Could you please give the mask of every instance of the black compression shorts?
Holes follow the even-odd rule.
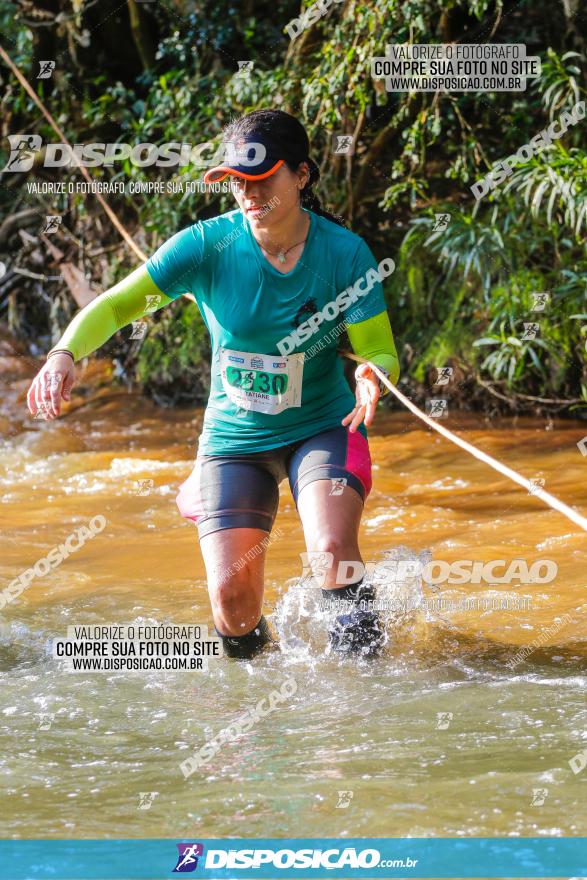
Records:
[[[180,487],[176,500],[181,515],[197,524],[199,537],[221,529],[236,528],[258,528],[270,533],[277,513],[279,498],[279,485],[287,476],[296,507],[299,494],[304,487],[315,480],[328,479],[332,481],[332,494],[340,494],[346,484],[356,490],[364,501],[371,488],[371,461],[367,439],[359,430],[351,434],[347,427],[341,425],[303,440],[262,452],[230,455],[198,455],[191,475]]]

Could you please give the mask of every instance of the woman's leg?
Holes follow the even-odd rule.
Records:
[[[239,636],[249,632],[258,624],[262,611],[264,585],[265,545],[269,533],[255,528],[227,528],[204,535],[199,541],[205,565],[214,624],[221,633],[232,636]]]
[[[296,450],[289,464],[290,483],[302,523],[311,567],[313,559],[320,559],[320,578],[323,595],[336,610],[337,605],[349,613],[338,614],[330,633],[331,644],[336,650],[361,652],[366,655],[377,654],[385,637],[377,613],[365,609],[365,603],[376,599],[371,585],[363,582],[363,562],[358,543],[358,534],[365,500],[371,487],[371,462],[366,438],[358,432],[352,434],[342,426],[304,441]]]
[[[184,517],[196,523],[205,565],[215,630],[222,639],[225,655],[236,657],[250,657],[272,638],[262,612],[266,548],[279,503],[278,480],[285,472],[278,456],[267,453],[242,456],[202,456],[197,458],[192,474],[181,486],[176,500],[180,511]]]
[[[365,500],[371,488],[371,462],[367,439],[360,431],[352,433],[346,427],[340,426],[309,438],[297,446],[288,463],[290,487],[302,521],[308,553],[321,551],[333,554],[333,563],[328,569],[322,586],[327,589],[339,586],[336,582],[338,563],[342,561],[362,562],[358,542],[358,533]]]
[[[227,528],[208,533],[200,538],[200,544],[206,568],[208,588],[216,634],[222,639],[224,655],[235,658],[249,659],[261,651],[268,642],[274,642],[270,630],[262,611],[264,587],[264,568],[269,532],[255,528]]]
[[[332,554],[332,562],[321,579],[323,589],[329,589],[341,586],[336,580],[340,562],[349,561],[363,562],[357,540],[363,508],[363,501],[357,491],[349,486],[334,483],[332,479],[317,479],[304,487],[299,494],[297,504],[304,531],[306,547],[309,554],[324,552]]]
[[[378,614],[372,609],[375,596],[372,585],[363,583],[363,568],[352,563],[362,563],[358,542],[358,533],[363,507],[363,501],[355,489],[345,486],[340,494],[332,495],[332,480],[320,479],[309,484],[299,493],[298,508],[302,520],[308,553],[325,552],[331,554],[331,563],[322,582],[322,595],[331,611],[341,609],[329,631],[330,644],[334,650],[346,653],[358,653],[368,656],[375,656],[381,649],[385,636]],[[342,574],[343,584],[337,583],[337,572]]]

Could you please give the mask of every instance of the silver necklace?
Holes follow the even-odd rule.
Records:
[[[306,237],[304,240],[297,243],[291,246],[290,248],[276,252],[272,252],[259,243],[259,246],[267,253],[273,256],[277,256],[280,263],[284,263],[286,259],[286,254],[295,247],[305,242],[307,239]]]
[[[271,252],[266,248],[259,242],[257,242],[260,248],[269,254],[273,256],[277,256],[280,263],[285,263],[286,258],[286,254],[291,250],[297,246],[303,243],[307,240],[307,235],[305,239],[293,245],[289,248],[285,250],[281,250],[277,252]],[[308,229],[309,232],[309,226]]]

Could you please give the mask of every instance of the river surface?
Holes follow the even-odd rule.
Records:
[[[316,607],[316,588],[299,585],[304,538],[286,482],[281,485],[280,507],[267,557],[265,611],[282,647],[251,662],[211,661],[208,672],[168,671],[68,673],[50,647],[69,625],[178,623],[212,625],[204,572],[195,526],[182,519],[174,503],[179,484],[191,473],[203,410],[161,408],[113,383],[109,361],[86,361],[62,419],[47,423],[29,417],[23,397],[39,363],[23,357],[4,339],[0,349],[1,511],[0,576],[2,588],[97,514],[106,518],[105,529],[0,610],[0,836],[5,838],[270,837],[574,836],[587,834],[587,771],[569,763],[587,746],[586,534],[559,514],[405,414],[381,411],[369,433],[375,480],[362,523],[361,544],[364,561],[402,560],[553,560],[559,571],[550,583],[427,585],[417,575],[380,586],[380,596],[403,598],[394,611],[384,612],[388,639],[385,655],[374,660],[338,658],[327,652],[327,619]],[[587,509],[587,459],[575,445],[587,434],[586,423],[527,419],[492,421],[452,412],[445,424],[585,513]],[[296,693],[234,740],[224,743],[206,765],[185,779],[178,765],[282,682],[294,679]],[[465,597],[474,601],[467,610],[457,604]]]

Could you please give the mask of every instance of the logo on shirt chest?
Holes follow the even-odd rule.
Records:
[[[308,297],[298,309],[294,317],[291,322],[291,325],[295,328],[299,327],[301,324],[318,311],[318,305],[315,297]]]

